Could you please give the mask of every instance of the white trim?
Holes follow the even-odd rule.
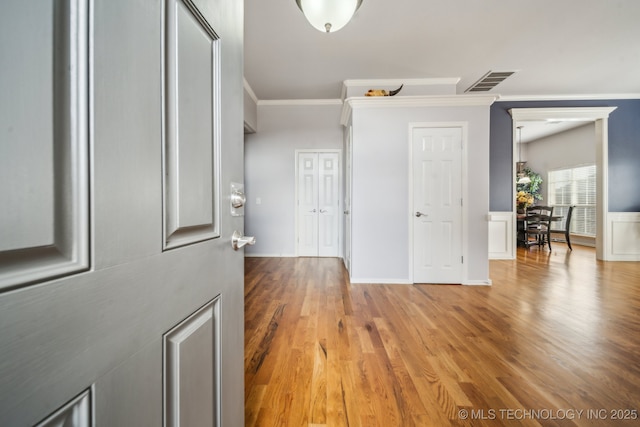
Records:
[[[412,281],[405,279],[395,279],[391,278],[383,279],[377,278],[373,279],[361,278],[351,278],[350,281],[351,284],[380,284],[403,285],[413,285]]]
[[[614,260],[610,248],[610,229],[605,226],[609,223],[608,216],[608,116],[618,107],[558,107],[556,108],[513,108],[508,110],[512,117],[512,143],[513,148],[512,165],[516,165],[517,121],[528,120],[540,120],[549,119],[560,120],[583,119],[595,121],[596,151],[596,162],[597,176],[596,180],[597,194],[597,217],[596,258],[600,260]],[[517,225],[515,207],[513,214],[514,232]],[[516,179],[516,170],[513,166],[513,183]]]
[[[243,77],[243,86],[245,90],[249,95],[254,102],[255,103],[257,104],[258,103],[258,99],[251,87],[246,79],[246,78]]]
[[[563,95],[500,95],[500,99],[496,102],[532,101],[558,101],[581,100],[602,100],[625,99],[640,99],[640,93],[630,93],[628,94],[585,94]]]
[[[404,108],[427,107],[456,107],[479,106],[490,106],[499,98],[495,95],[473,95],[439,95],[417,96],[391,97],[353,97],[347,98],[344,102],[341,117],[341,123],[344,127],[349,119],[354,108]]]
[[[342,105],[343,101],[340,99],[282,99],[280,100],[261,100],[257,101],[257,106],[313,106],[336,105]]]
[[[492,284],[491,278],[486,280],[480,280],[466,281],[462,283],[462,285],[467,286],[491,286]]]
[[[462,229],[461,232],[461,254],[463,258],[469,260],[467,236],[468,236],[468,223],[466,203],[463,203],[468,200],[468,179],[467,175],[468,163],[468,129],[469,123],[466,121],[458,122],[410,122],[408,125],[408,152],[409,158],[408,171],[409,175],[408,182],[408,213],[411,217],[408,223],[408,239],[409,279],[411,283],[415,283],[414,274],[414,257],[413,253],[414,235],[414,222],[412,218],[414,210],[413,201],[413,132],[415,128],[457,128],[461,129],[462,146],[461,151],[461,195],[463,202],[461,212]],[[465,282],[468,275],[468,263],[462,262],[461,282]]]
[[[264,254],[258,253],[245,253],[245,258],[294,258],[298,256],[295,254],[274,254],[262,253]]]
[[[607,118],[617,107],[557,107],[553,108],[513,108],[508,110],[514,120],[543,120],[547,119],[560,120],[573,120],[578,119],[595,120]]]

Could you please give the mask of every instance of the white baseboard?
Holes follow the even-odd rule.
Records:
[[[251,253],[245,253],[245,257],[249,258],[250,257],[266,257],[281,258],[296,257],[296,255],[294,254],[271,254]]]
[[[466,281],[463,283],[462,284],[466,286],[491,286],[492,284],[491,278],[486,280],[482,280]]]
[[[350,283],[355,284],[389,284],[410,285],[414,283],[406,279],[382,279],[378,278],[374,279],[360,278],[352,278],[350,279]]]

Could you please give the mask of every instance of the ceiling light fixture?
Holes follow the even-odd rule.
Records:
[[[521,147],[522,143],[521,138],[521,134],[523,126],[518,126],[517,128],[519,132],[519,137],[518,148],[519,150],[517,166],[517,184],[527,184],[531,183],[531,179],[529,178],[524,170],[526,163],[521,160]]]
[[[360,6],[363,0],[296,0],[297,5],[303,13],[310,24],[319,31],[328,33],[337,31],[346,25],[351,19]]]

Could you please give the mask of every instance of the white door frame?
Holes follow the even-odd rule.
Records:
[[[342,149],[296,149],[294,154],[295,172],[295,192],[294,196],[295,224],[295,257],[299,256],[299,231],[298,204],[298,180],[299,176],[298,163],[298,157],[300,153],[334,153],[338,154],[338,159],[341,165],[342,163]],[[343,169],[341,166],[338,170],[338,186],[339,192],[338,199],[340,204],[339,209],[342,209],[342,191]],[[342,244],[343,240],[343,227],[341,227],[339,221],[338,232],[338,258],[343,256]]]
[[[467,241],[468,229],[468,218],[466,208],[464,201],[468,200],[468,185],[467,181],[468,158],[467,154],[468,136],[468,122],[410,122],[408,128],[408,152],[409,156],[408,179],[408,232],[409,274],[410,282],[415,283],[414,278],[414,256],[413,252],[414,238],[414,225],[413,216],[414,212],[413,189],[413,130],[419,128],[460,128],[462,132],[461,165],[461,193],[463,202],[462,211],[462,236],[461,247],[463,260],[468,260],[468,245]],[[465,283],[468,276],[468,262],[463,261],[461,283]]]
[[[596,152],[596,256],[598,260],[609,260],[614,257],[610,252],[610,233],[607,226],[608,222],[608,126],[608,116],[618,107],[560,107],[556,108],[513,108],[508,111],[512,117],[513,165],[518,161],[516,157],[517,147],[517,121],[545,120],[549,119],[558,120],[590,120],[595,122]],[[517,224],[514,204],[512,221],[514,236],[518,236],[516,229]],[[516,182],[516,170],[513,166],[513,184]]]

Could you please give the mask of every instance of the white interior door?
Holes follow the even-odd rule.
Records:
[[[462,213],[461,166],[462,128],[414,128],[412,138],[413,211],[413,282],[418,283],[462,283]]]
[[[311,256],[334,257],[339,256],[340,182],[339,152],[299,152],[297,162],[297,178],[298,252],[298,256]]]
[[[173,0],[141,2],[117,1],[57,0],[40,2],[6,2],[0,15],[0,49],[3,53],[0,86],[0,378],[0,424],[8,426],[210,426],[243,424],[243,253],[233,251],[229,240],[234,229],[242,230],[242,218],[231,217],[229,205],[221,206],[219,200],[227,200],[231,181],[242,182],[242,95],[241,52],[242,24],[229,0],[203,0],[196,3]],[[220,75],[225,74],[225,83],[239,90],[220,92]],[[219,34],[230,41],[223,53],[219,48]],[[225,107],[225,122],[221,121],[220,107]]]
[[[351,272],[351,204],[352,182],[351,161],[352,163],[352,127],[349,125],[346,142],[345,181],[344,214],[345,221],[344,228],[344,261],[347,271]]]
[[[318,256],[318,224],[319,220],[318,207],[318,183],[319,179],[318,166],[318,157],[317,153],[298,153],[298,193],[297,197],[298,203],[297,207],[298,211],[298,256]]]

